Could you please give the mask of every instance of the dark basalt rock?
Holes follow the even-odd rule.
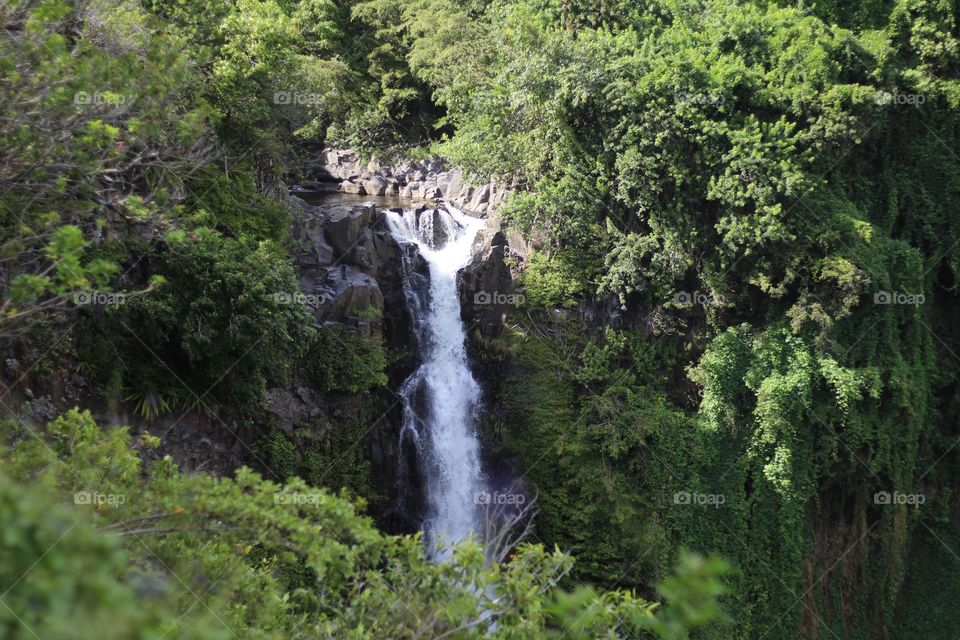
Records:
[[[315,311],[318,322],[331,321],[343,323],[358,329],[361,327],[360,314],[366,315],[367,311],[373,309],[382,314],[384,307],[384,299],[378,283],[374,278],[352,265],[341,265],[327,270],[320,298]]]
[[[374,176],[369,179],[362,182],[363,188],[366,194],[376,196],[384,195],[390,183],[385,179],[379,176]]]
[[[364,165],[354,151],[326,148],[315,152],[305,165],[307,179],[300,185],[318,193],[335,189],[343,193],[374,196],[397,195],[402,198],[429,200],[438,200],[442,198],[469,213],[480,215],[493,212],[514,186],[495,181],[477,185],[468,185],[469,179],[460,168],[448,166],[442,158],[432,158],[388,164],[372,158]]]
[[[492,233],[488,231],[479,250],[472,262],[458,273],[458,286],[461,304],[461,315],[469,334],[472,329],[477,329],[483,337],[495,337],[502,334],[505,314],[516,305],[519,298],[514,292],[511,272],[504,259],[507,243],[506,239],[501,232]]]
[[[398,355],[387,372],[393,390],[419,365],[417,339],[413,327],[418,325],[414,316],[425,312],[429,294],[429,267],[414,244],[400,244],[391,236],[385,213],[372,204],[309,205],[302,201],[294,203],[299,210],[292,234],[298,243],[294,255],[303,293],[319,327],[332,326],[383,339],[388,350]],[[370,427],[363,444],[374,471],[373,486],[383,500],[370,510],[381,526],[389,532],[416,532],[423,509],[421,480],[417,474],[417,446],[409,437],[401,439],[402,409],[393,392],[386,388],[379,397],[331,396],[298,379],[290,388],[270,390],[268,409],[284,432],[296,441],[306,430],[315,438],[323,438],[316,425],[353,421],[360,415],[362,403],[375,402],[381,418]],[[494,336],[503,332],[503,297],[514,294],[510,270],[503,257],[509,250],[504,235],[489,229],[484,232],[472,261],[458,275],[464,321],[468,329],[479,328],[481,335]],[[482,195],[465,186],[456,173],[443,172],[436,183],[411,185],[401,170],[385,183],[414,187],[416,198],[426,191],[432,196],[451,188],[463,198],[490,199],[489,187]],[[436,247],[448,241],[435,204],[411,204],[419,220],[429,215]],[[488,304],[477,296],[484,293],[498,296]],[[432,168],[425,166],[410,170],[410,177]],[[407,300],[408,290],[420,292],[416,300]],[[352,158],[339,156],[339,160],[352,168]]]
[[[325,238],[334,249],[338,259],[349,253],[360,240],[365,231],[370,228],[374,220],[376,209],[371,203],[364,205],[337,205],[328,207],[322,206],[316,207],[323,217]]]
[[[392,389],[417,366],[413,320],[407,304],[404,282],[410,280],[417,289],[427,289],[429,282],[429,269],[414,245],[399,245],[390,234],[385,214],[372,204],[311,206],[305,203],[294,203],[300,211],[292,232],[297,244],[294,256],[305,301],[315,318],[318,327],[337,326],[346,331],[382,337],[389,351],[400,355],[388,371]],[[316,425],[355,420],[362,412],[361,404],[375,402],[383,417],[371,426],[363,442],[374,473],[372,480],[378,494],[386,499],[372,511],[382,526],[392,532],[411,532],[417,529],[416,517],[422,497],[417,478],[404,466],[407,459],[399,434],[402,417],[392,392],[385,389],[379,398],[356,396],[330,396],[310,387],[304,380],[296,380],[293,387],[270,389],[268,410],[288,437],[301,437],[304,429],[316,431]],[[313,437],[322,439],[323,433],[314,433]],[[434,211],[422,206],[423,213]]]

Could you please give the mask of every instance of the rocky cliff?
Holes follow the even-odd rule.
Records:
[[[480,183],[467,177],[461,169],[449,166],[445,160],[438,158],[384,164],[375,158],[363,163],[354,151],[326,148],[313,156],[304,167],[308,179],[300,184],[305,189],[326,192],[337,191],[348,194],[376,196],[394,196],[414,200],[443,200],[473,215],[482,215],[494,212],[511,190],[510,185],[493,180]]]
[[[338,336],[356,335],[381,342],[390,355],[385,388],[372,395],[340,394],[316,388],[306,373],[298,374],[293,386],[271,389],[268,411],[281,430],[299,449],[361,422],[361,441],[356,444],[369,464],[373,514],[385,529],[396,531],[416,531],[422,506],[422,493],[411,454],[400,447],[401,406],[395,388],[417,365],[417,347],[403,282],[423,289],[429,279],[428,268],[413,245],[398,245],[389,232],[384,208],[368,202],[311,205],[297,196],[289,198],[295,211],[293,259],[298,269],[303,303],[312,311],[318,331],[336,330]],[[458,280],[467,328],[478,328],[484,335],[497,335],[502,317],[495,305],[484,304],[485,292],[511,292],[510,273],[504,260],[506,241],[493,227],[477,236],[471,264],[461,271]],[[406,201],[403,208],[412,209],[417,217],[436,216],[438,203]],[[443,225],[431,225],[440,233]]]

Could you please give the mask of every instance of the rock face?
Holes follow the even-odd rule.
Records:
[[[494,212],[511,190],[507,186],[493,181],[483,184],[471,185],[458,167],[447,167],[444,160],[435,157],[415,162],[405,161],[393,165],[382,163],[373,157],[367,164],[362,164],[357,154],[349,150],[338,150],[326,148],[316,154],[307,164],[309,179],[300,185],[315,191],[337,190],[349,194],[380,196],[397,196],[405,199],[430,201],[443,199],[468,213],[482,215]],[[315,188],[309,185],[324,185]]]
[[[389,184],[386,179],[378,175],[374,174],[369,179],[362,181],[363,188],[366,194],[376,196],[380,196],[385,194]]]
[[[461,301],[461,316],[466,326],[479,331],[482,336],[487,338],[499,336],[502,332],[506,313],[522,301],[522,295],[514,292],[511,271],[504,259],[509,250],[506,239],[499,231],[487,230],[483,243],[470,264],[458,273],[458,285]]]
[[[335,251],[335,257],[342,260],[358,243],[371,228],[376,212],[374,205],[341,205],[330,207],[317,207],[317,211],[321,216],[325,239]]]
[[[302,213],[294,226],[293,235],[298,245],[294,255],[307,305],[313,312],[318,324],[337,323],[351,330],[380,334],[380,322],[371,323],[370,318],[383,317],[388,307],[387,300],[403,299],[398,273],[402,267],[400,249],[387,230],[383,213],[370,204],[321,206],[304,205],[300,206]],[[384,318],[402,322],[403,318]]]
[[[400,246],[389,232],[384,211],[371,204],[344,204],[312,206],[294,196],[289,199],[298,211],[292,232],[296,245],[293,255],[306,305],[312,311],[317,328],[334,328],[383,340],[388,351],[407,355],[396,360],[388,371],[391,390],[408,375],[415,363],[412,342],[412,321],[407,307],[403,284],[405,278],[429,280],[427,265],[412,246]],[[344,422],[354,422],[375,402],[375,415],[381,416],[368,430],[363,442],[374,473],[372,480],[378,495],[387,499],[371,510],[384,527],[395,532],[416,531],[417,522],[407,520],[408,514],[415,513],[420,494],[414,483],[396,481],[407,472],[398,467],[405,458],[400,449],[399,430],[403,417],[392,391],[385,390],[378,396],[331,395],[312,388],[298,377],[291,387],[270,389],[268,411],[284,433],[296,440],[305,432],[316,438],[325,438],[324,425],[334,428]],[[432,211],[423,206],[424,215]],[[375,181],[380,186],[390,183]]]
[[[419,307],[407,305],[404,282],[419,291],[429,290],[429,268],[414,244],[398,244],[390,234],[385,211],[371,203],[312,206],[294,195],[289,200],[299,210],[292,234],[296,242],[294,257],[304,298],[318,328],[333,327],[383,340],[389,352],[404,354],[389,367],[390,389],[395,389],[418,365],[412,315]],[[422,511],[423,495],[416,469],[409,464],[416,453],[404,450],[399,434],[403,421],[402,408],[393,392],[386,388],[379,397],[325,394],[297,378],[290,387],[270,389],[268,409],[279,428],[296,442],[306,432],[319,439],[339,422],[355,423],[363,404],[375,403],[375,414],[381,417],[369,427],[363,446],[374,470],[373,485],[381,501],[370,510],[384,528],[394,532],[413,532],[419,524],[414,516]],[[510,270],[503,257],[511,249],[493,221],[478,244],[472,262],[457,275],[466,326],[492,338],[503,331],[504,305],[515,301]],[[438,160],[389,168],[381,175],[362,177],[375,163],[361,167],[354,157],[330,151],[324,154],[323,171],[339,179],[356,172],[358,182],[350,183],[369,193],[384,192],[402,183],[404,191],[435,195],[450,187],[464,198],[488,204],[493,191],[487,184],[477,189],[465,185],[457,172],[444,171]],[[436,204],[425,202],[405,207],[414,211],[420,230],[432,230],[433,245],[440,246],[447,240]],[[420,178],[416,181],[407,180],[407,175]]]
[[[358,195],[362,195],[366,194],[365,188],[362,184],[358,184],[350,181],[346,180],[340,183],[339,190],[345,193]]]

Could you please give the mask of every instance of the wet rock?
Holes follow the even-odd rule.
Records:
[[[429,228],[431,235],[430,242],[431,247],[439,247],[446,243],[448,239],[448,234],[441,218],[440,211],[436,208],[421,207],[417,212],[418,224],[420,229]]]

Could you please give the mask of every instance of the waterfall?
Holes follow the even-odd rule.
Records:
[[[408,278],[405,285],[408,304],[419,344],[420,365],[400,386],[398,393],[403,403],[403,424],[400,438],[409,438],[416,448],[425,485],[427,514],[423,526],[428,548],[440,559],[446,557],[449,547],[477,531],[476,494],[483,489],[478,444],[475,432],[475,419],[480,400],[480,388],[469,367],[466,352],[466,334],[460,314],[457,273],[469,260],[474,239],[484,223],[452,208],[419,210],[387,211],[387,220],[392,234],[398,242],[415,244],[428,266],[430,279],[427,290],[416,291]]]

